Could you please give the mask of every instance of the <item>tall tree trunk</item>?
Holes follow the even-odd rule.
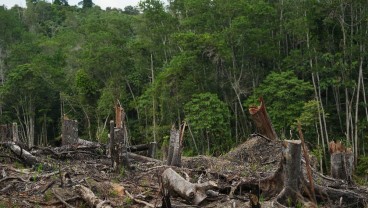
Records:
[[[365,58],[361,57],[359,68],[358,82],[356,99],[355,112],[354,132],[354,150],[355,148],[354,155],[354,161],[355,165],[357,165],[358,151],[358,121],[359,103],[360,93],[361,83],[361,79],[363,71],[363,63],[364,59]]]
[[[152,116],[153,122],[152,120],[153,124],[153,137],[155,143],[156,141],[156,115],[155,117],[156,109],[155,97],[156,96],[152,95]],[[154,83],[154,73],[153,56],[151,52],[151,60],[150,58],[151,62],[151,85],[155,84]]]

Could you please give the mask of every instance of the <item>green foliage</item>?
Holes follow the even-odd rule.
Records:
[[[283,131],[291,127],[295,120],[297,118],[302,115],[304,103],[311,96],[312,88],[311,84],[298,78],[292,71],[286,71],[279,73],[274,72],[270,73],[256,90],[250,98],[248,98],[244,105],[247,108],[252,105],[256,105],[255,100],[260,96],[264,97],[268,112],[274,126],[278,132]]]
[[[20,125],[25,123],[24,115],[34,118],[35,139],[46,133],[52,144],[60,134],[60,120],[63,113],[79,121],[79,134],[83,138],[106,140],[107,132],[104,123],[113,118],[113,104],[118,98],[127,113],[127,122],[132,143],[152,141],[154,132],[159,143],[164,142],[163,136],[168,135],[171,124],[188,120],[201,154],[220,154],[241,138],[247,138],[251,130],[246,110],[250,104],[256,104],[257,96],[263,96],[270,116],[278,132],[284,133],[290,129],[294,129],[296,120],[301,121],[306,141],[316,144],[317,135],[315,124],[319,122],[317,116],[323,104],[329,138],[344,138],[347,131],[345,119],[350,116],[345,107],[352,106],[354,112],[360,62],[367,55],[362,49],[368,44],[366,39],[368,4],[363,1],[285,1],[281,4],[275,1],[211,0],[173,0],[166,4],[158,0],[141,0],[138,7],[127,6],[124,10],[107,8],[103,11],[90,0],[81,1],[80,7],[68,6],[67,0],[56,0],[52,3],[36,0],[27,0],[27,8],[14,7],[10,9],[0,6],[0,122],[7,123],[17,121]],[[357,127],[361,139],[367,136],[366,120],[362,112],[366,106],[359,100],[359,113]],[[192,155],[199,153],[193,148],[193,138],[185,133],[185,154]],[[312,100],[312,72],[314,78],[317,94],[321,94],[320,104]],[[206,93],[212,93],[206,98],[211,103],[215,94],[221,98],[221,106],[217,101],[204,107]],[[218,115],[216,106],[225,111]],[[202,109],[195,111],[189,108],[198,106]],[[363,81],[367,76],[367,72],[363,70]],[[157,125],[153,129],[153,117]]]
[[[189,123],[195,135],[199,136],[199,138],[202,136],[207,139],[208,144],[207,150],[207,154],[215,153],[219,154],[222,148],[226,148],[227,143],[223,141],[230,137],[229,118],[230,114],[226,104],[221,101],[215,94],[207,93],[202,93],[193,95],[191,101],[185,104],[184,108],[185,112],[186,119]]]
[[[358,164],[356,168],[356,174],[360,176],[364,176],[368,175],[368,158],[367,156],[363,156],[358,159]]]

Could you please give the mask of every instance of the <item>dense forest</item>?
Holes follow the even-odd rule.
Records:
[[[367,66],[368,2],[360,0],[302,0],[171,0],[165,3],[158,0],[141,0],[138,7],[128,6],[123,10],[112,8],[102,9],[89,0],[83,0],[80,6],[69,6],[67,0],[56,0],[52,3],[41,0],[27,0],[27,9],[16,6],[9,8],[0,6],[0,124],[17,122],[21,132],[21,140],[30,145],[56,145],[60,140],[61,119],[65,116],[79,121],[79,134],[81,138],[104,143],[108,137],[108,123],[113,117],[115,103],[119,100],[125,110],[131,144],[138,144],[144,142],[157,141],[160,147],[167,145],[172,124],[188,123],[184,141],[184,155],[220,155],[247,139],[255,130],[248,112],[248,106],[258,105],[258,97],[263,96],[269,114],[278,135],[283,139],[298,138],[296,123],[301,123],[306,140],[313,154],[318,158],[320,171],[328,172],[328,143],[333,140],[340,140],[354,152],[357,166],[356,173],[363,175],[368,163],[366,155],[368,148],[368,109],[365,86],[368,74]]]

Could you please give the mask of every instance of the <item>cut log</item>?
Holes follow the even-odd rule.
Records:
[[[260,104],[260,106],[252,106],[249,108],[249,112],[260,134],[261,134],[271,139],[278,139],[278,137],[273,127],[272,123],[266,110],[266,107],[264,101],[262,97],[259,98]]]
[[[62,128],[62,145],[73,145],[78,143],[78,123],[77,121],[68,119],[64,114],[64,118]]]
[[[186,200],[190,203],[196,205],[200,204],[203,200],[207,198],[207,196],[206,191],[210,189],[217,188],[217,184],[215,182],[211,181],[199,184],[194,184],[186,180],[172,169],[168,167],[162,174],[162,181],[165,188],[176,193],[181,197]]]
[[[302,176],[301,165],[301,140],[285,140],[283,144],[284,147],[283,152],[283,158],[282,162],[283,170],[283,185],[284,183],[283,189],[279,195],[278,194],[277,200],[280,204],[291,206],[289,205],[296,206],[300,188],[301,176]]]
[[[90,207],[103,208],[113,208],[107,202],[102,200],[95,196],[93,192],[89,189],[86,187],[82,185],[76,185],[75,187],[77,191],[81,196],[85,202],[87,202]]]

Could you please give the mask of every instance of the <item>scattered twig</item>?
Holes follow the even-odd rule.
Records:
[[[52,181],[46,185],[46,186],[40,193],[44,194],[42,193],[44,193],[55,184],[56,181],[54,180]]]
[[[125,191],[125,192],[128,196],[130,198],[134,201],[138,203],[146,205],[146,206],[154,208],[155,207],[154,205],[149,203],[142,200],[137,199],[133,196],[126,190]]]
[[[71,205],[64,200],[58,195],[54,189],[52,189],[52,191],[56,198],[67,207],[69,208],[73,208],[75,207]]]

